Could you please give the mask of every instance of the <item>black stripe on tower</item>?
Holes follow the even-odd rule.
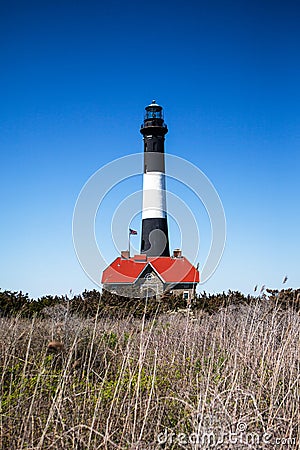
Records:
[[[156,256],[168,257],[170,256],[168,236],[168,227],[167,218],[147,218],[142,220],[142,230],[141,249],[141,253],[145,253],[148,256]]]
[[[162,106],[157,105],[154,100],[151,105],[147,106],[143,123],[140,130],[143,136],[144,142],[144,184],[142,229],[141,244],[141,253],[145,253],[149,256],[170,256],[167,215],[165,210],[165,173],[164,146],[165,136],[168,131],[166,124],[164,123]]]

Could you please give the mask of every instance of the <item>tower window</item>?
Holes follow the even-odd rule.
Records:
[[[157,142],[153,142],[153,150],[154,152],[157,151]]]

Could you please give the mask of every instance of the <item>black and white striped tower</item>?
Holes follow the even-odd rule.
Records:
[[[143,193],[142,227],[141,244],[141,253],[147,254],[147,256],[155,256],[170,257],[169,247],[168,228],[166,209],[165,174],[164,145],[165,136],[168,131],[167,126],[164,122],[163,113],[163,108],[153,100],[151,104],[145,108],[145,117],[140,131],[143,136],[144,142],[144,160]]]

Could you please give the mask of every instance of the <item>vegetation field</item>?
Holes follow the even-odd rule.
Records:
[[[8,314],[2,299],[2,316],[0,320],[0,369],[1,385],[0,436],[1,448],[9,450],[66,449],[130,449],[134,450],[169,449],[285,449],[300,448],[300,323],[297,302],[298,291],[274,291],[257,298],[245,298],[237,293],[223,294],[212,302],[209,296],[202,295],[191,308],[183,309],[177,304],[170,310],[146,305],[122,315],[100,307],[101,299],[97,297],[93,304],[98,306],[93,313],[80,314],[80,303],[60,302],[31,314],[24,314],[25,309]],[[62,346],[48,345],[52,341],[59,341]]]

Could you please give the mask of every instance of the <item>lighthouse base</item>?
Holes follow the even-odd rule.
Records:
[[[147,218],[142,220],[142,231],[141,248],[141,252],[149,256],[157,256],[168,257],[170,256],[168,236],[168,227],[167,218]]]

